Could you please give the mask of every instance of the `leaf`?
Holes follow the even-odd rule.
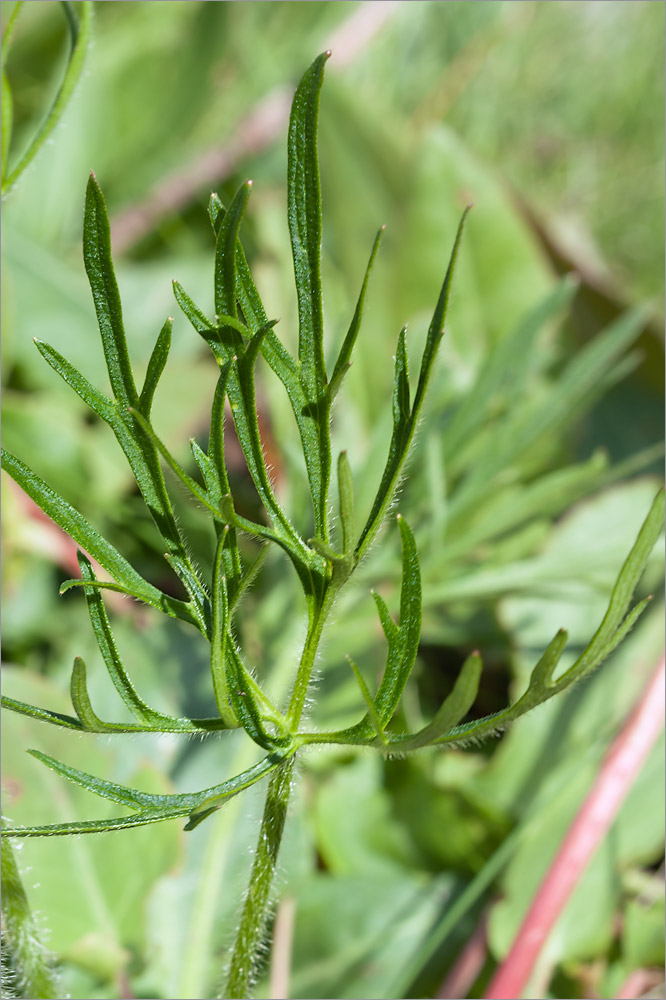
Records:
[[[34,342],[40,353],[48,363],[94,412],[112,426],[117,419],[117,410],[114,402],[96,388],[69,362],[55,348],[35,337]]]
[[[382,731],[388,725],[397,707],[416,659],[421,627],[421,581],[418,555],[413,534],[402,516],[398,514],[397,519],[401,535],[402,553],[402,575],[399,626],[395,625],[384,602],[379,595],[373,592],[382,625],[389,647],[384,673],[374,700],[374,706]],[[374,739],[372,720],[367,716],[356,725],[334,733],[303,733],[305,743],[334,742],[357,744]],[[395,737],[388,736],[391,743]]]
[[[321,446],[318,425],[300,379],[298,365],[272,330],[268,330],[261,343],[261,354],[285,387],[299,431],[314,508],[316,509],[320,486],[322,462],[320,452]],[[243,315],[254,333],[267,324],[268,320],[251,273],[240,240],[236,243],[236,294]],[[185,313],[201,335],[208,339],[211,324],[179,287],[177,291]],[[217,195],[211,195],[209,209],[213,230],[217,234],[226,213]]]
[[[136,692],[127,674],[117,649],[101,594],[95,587],[85,585],[85,594],[87,606],[94,634],[108,673],[118,693],[136,720],[142,724],[151,728],[165,722],[172,722],[171,718],[151,709]],[[83,581],[87,584],[95,581],[95,574],[89,560],[82,554],[78,552],[78,559]]]
[[[205,633],[208,598],[197,572],[189,558],[177,525],[160,466],[157,448],[151,438],[137,432],[130,416],[125,415],[128,409],[140,409],[140,399],[137,393],[131,368],[123,324],[121,303],[112,263],[109,223],[103,194],[92,174],[87,187],[84,221],[84,259],[93,297],[112,389],[121,408],[107,418],[126,456],[153,519],[167,545],[171,564],[190,595],[198,627]],[[149,372],[151,381],[157,376],[168,333],[163,340],[158,339],[157,355],[152,357],[153,369]],[[149,382],[146,400],[152,399],[152,389]]]
[[[105,725],[93,711],[87,688],[85,662],[79,657],[75,657],[70,686],[72,703],[84,730],[90,732],[105,732]]]
[[[482,670],[482,661],[478,652],[474,652],[465,660],[451,692],[440,707],[430,724],[414,735],[390,743],[391,750],[403,751],[416,749],[430,745],[439,737],[449,731],[460,722],[471,708],[477,696]]]
[[[443,334],[443,325],[449,300],[452,281],[466,219],[469,211],[467,207],[460,221],[446,274],[429,328],[422,358],[418,384],[411,412],[409,408],[409,390],[405,344],[405,331],[401,331],[396,354],[395,377],[393,404],[393,431],[386,464],[380,485],[369,515],[356,547],[356,559],[360,561],[373,541],[391,502],[403,468],[420,414],[431,374],[437,350]]]
[[[350,365],[353,349],[357,338],[361,323],[369,279],[382,236],[386,226],[382,226],[376,235],[352,321],[344,340],[334,367],[329,387],[329,398],[332,402],[343,376]],[[332,390],[338,379],[335,392]]]
[[[226,661],[229,671],[228,691],[230,703],[234,713],[245,730],[254,742],[265,749],[272,751],[291,742],[291,736],[275,736],[268,734],[263,724],[262,713],[256,695],[256,686],[248,683],[249,676],[243,665],[240,655],[233,641],[228,641],[226,649]]]
[[[115,397],[126,406],[137,406],[139,401],[131,368],[122,318],[122,308],[111,256],[110,230],[104,197],[95,177],[91,172],[87,187],[84,218],[83,244],[85,268],[89,279],[111,384]]]
[[[229,529],[219,537],[215,557],[213,575],[213,594],[211,652],[210,664],[216,703],[221,717],[227,726],[238,725],[238,718],[231,708],[228,688],[226,647],[229,622],[229,607],[224,570],[223,553]]]
[[[527,691],[515,704],[502,711],[454,728],[448,735],[440,738],[436,745],[452,742],[459,743],[478,738],[504,727],[528,711],[566,689],[600,665],[627,634],[647,605],[648,600],[641,601],[628,615],[627,611],[632,597],[654,547],[663,529],[664,515],[664,489],[657,495],[619,574],[612,592],[608,608],[600,625],[592,639],[573,665],[553,682],[552,675],[566,642],[567,634],[563,629],[554,637],[532,673]]]
[[[211,812],[211,806],[218,808],[226,801],[265,776],[291,756],[293,752],[277,751],[254,766],[227,781],[196,793],[172,794],[154,794],[141,792],[95,777],[56,760],[48,755],[36,750],[27,751],[57,773],[78,785],[99,796],[114,801],[139,812],[133,816],[101,820],[54,824],[46,826],[2,828],[2,837],[27,837],[99,832],[147,824],[197,813],[201,808]]]
[[[167,361],[170,348],[173,322],[173,318],[169,316],[161,330],[150,358],[142,390],[139,399],[138,408],[146,419],[149,418],[155,391]]]
[[[399,632],[398,627],[393,620],[385,602],[378,592],[372,590],[372,596],[375,602],[384,634],[390,646],[397,641]]]
[[[317,403],[325,391],[327,382],[323,349],[323,321],[321,295],[321,201],[317,144],[319,97],[323,80],[324,66],[331,53],[327,52],[318,56],[301,80],[293,99],[289,126],[288,145],[288,220],[291,239],[298,304],[299,322],[299,340],[298,357],[301,367],[301,378],[309,401]]]
[[[366,683],[358,667],[350,657],[346,655],[346,659],[350,666],[356,678],[363,697],[368,709],[368,713],[372,722],[376,735],[383,744],[387,746],[387,742],[383,728],[382,723],[376,711],[374,701]]]
[[[51,519],[64,530],[112,575],[129,594],[171,616],[198,625],[190,605],[164,594],[141,577],[120,553],[89,524],[82,515],[71,506],[16,457],[3,450],[2,455],[2,467]]]
[[[317,142],[319,99],[325,64],[331,53],[327,52],[318,56],[304,75],[295,93],[291,110],[288,138],[288,217],[298,304],[299,326],[298,360],[300,365],[300,379],[308,406],[306,415],[315,425],[319,446],[318,469],[311,465],[308,470],[313,501],[316,536],[328,542],[328,495],[330,476],[329,403],[323,341],[323,319],[321,285],[321,202]]]
[[[68,715],[39,708],[6,696],[2,696],[2,707],[25,716],[66,728],[81,731],[83,727],[79,719]]]
[[[165,459],[172,470],[194,497],[217,518],[221,518],[219,510],[211,501],[199,485],[180,465],[171,454],[167,447],[161,440],[139,410],[134,408],[129,408],[129,412]]]
[[[418,557],[414,537],[407,523],[399,514],[397,518],[401,536],[402,552],[402,577],[398,637],[391,656],[390,650],[384,674],[375,701],[378,713],[384,725],[387,725],[396,709],[417,655],[421,624],[421,581]]]
[[[236,289],[236,247],[241,220],[245,211],[252,186],[252,181],[247,181],[239,187],[222,221],[217,234],[215,264],[215,309],[218,319],[223,313],[237,320]]]

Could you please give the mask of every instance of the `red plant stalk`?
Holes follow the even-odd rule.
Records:
[[[651,749],[659,736],[664,723],[665,666],[663,657],[642,696],[610,748],[593,786],[575,818],[550,868],[536,894],[507,956],[494,975],[484,996],[484,1000],[516,1000],[522,996],[537,959],[555,923],[573,892],[593,855],[611,825]]]

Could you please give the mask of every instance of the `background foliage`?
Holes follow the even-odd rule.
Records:
[[[432,3],[395,4],[377,35],[341,70],[331,61],[320,112],[325,312],[330,348],[342,337],[375,230],[387,224],[345,404],[334,416],[359,483],[359,505],[369,505],[390,430],[387,410],[395,335],[407,319],[416,359],[462,204],[474,200],[443,349],[400,507],[415,527],[424,576],[424,627],[418,681],[406,699],[411,729],[430,716],[471,648],[482,648],[488,672],[479,714],[499,708],[560,625],[582,646],[603,614],[609,588],[655,491],[654,467],[630,460],[660,439],[663,234],[663,3]],[[95,6],[94,42],[76,101],[3,210],[3,442],[78,507],[150,578],[163,584],[164,568],[150,550],[151,531],[114,440],[39,359],[30,338],[43,336],[100,386],[106,378],[79,247],[83,193],[90,168],[102,180],[119,244],[127,212],[176,170],[192,181],[179,210],[166,210],[116,261],[133,361],[143,367],[164,317],[174,311],[170,282],[175,276],[202,305],[208,302],[212,250],[205,207],[211,185],[225,201],[247,175],[256,181],[244,239],[263,296],[292,347],[296,313],[285,213],[285,130],[259,153],[243,150],[229,175],[199,185],[192,180],[208,149],[230,147],[247,113],[272,89],[292,85],[357,3],[106,3]],[[658,607],[600,673],[563,700],[549,703],[488,748],[390,762],[334,751],[312,753],[302,762],[303,790],[290,815],[280,890],[295,901],[292,997],[431,996],[489,902],[488,955],[501,958],[608,744],[661,650]],[[19,856],[29,898],[62,961],[62,989],[76,997],[195,997],[213,994],[246,873],[261,801],[251,791],[187,836],[176,823],[93,838],[25,843]],[[662,750],[658,747],[553,936],[543,977],[555,996],[613,995],[629,970],[663,963],[653,929],[663,923],[663,854]],[[67,682],[75,654],[89,662],[91,697],[101,706],[110,692],[77,594],[56,598],[59,582],[73,574],[74,549],[4,481],[3,691],[18,699],[69,712]],[[92,817],[91,803],[22,752],[29,745],[106,778],[153,790],[211,785],[253,763],[242,736],[193,742],[137,736],[130,741],[68,735],[14,715],[4,720],[5,813],[25,824]],[[181,628],[121,599],[110,603],[118,642],[143,695],[159,710],[202,716],[214,709],[203,648]],[[388,537],[360,570],[355,592],[338,608],[312,713],[320,724],[341,726],[358,716],[360,695],[343,657],[348,651],[372,678],[383,658],[369,586],[394,599],[399,575],[399,550]],[[59,4],[25,4],[6,69],[15,103],[11,157],[19,155],[56,87],[66,33]],[[188,437],[201,433],[217,371],[184,319],[176,315],[171,362],[155,400],[154,423],[170,448],[185,461]],[[300,611],[287,564],[277,554],[246,602],[242,643],[278,690],[299,641]],[[298,517],[305,473],[288,447],[292,418],[263,370],[262,429],[278,486]],[[209,563],[212,543],[176,485],[173,494],[197,559]],[[448,935],[441,922],[446,908],[470,883],[479,886],[475,901]],[[596,341],[594,336],[636,303],[646,308]],[[577,271],[579,289],[557,286],[558,273]],[[539,322],[518,325],[550,296]],[[657,560],[644,588],[658,585]]]

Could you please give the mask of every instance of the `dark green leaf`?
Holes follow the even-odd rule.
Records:
[[[325,63],[331,53],[327,52],[319,56],[305,74],[295,93],[291,111],[288,140],[288,218],[294,264],[299,316],[299,335],[298,358],[300,365],[300,379],[308,403],[307,416],[315,425],[319,445],[318,470],[311,466],[308,470],[313,499],[316,534],[322,541],[328,541],[328,494],[330,478],[329,402],[323,342],[324,337],[321,286],[321,204],[317,141],[319,99]]]
[[[216,702],[221,717],[227,726],[238,726],[238,718],[230,706],[229,685],[227,670],[227,658],[226,651],[229,622],[229,609],[223,555],[229,529],[227,528],[220,536],[218,540],[213,573],[213,610],[210,665]]]
[[[200,486],[180,465],[171,454],[165,445],[157,435],[152,427],[137,408],[129,408],[129,412],[165,459],[172,470],[194,497],[210,511],[216,518],[220,517],[219,509],[214,505]]]
[[[354,674],[368,709],[368,713],[373,725],[376,735],[383,744],[387,746],[387,742],[383,727],[376,710],[373,698],[361,673],[354,661],[349,656],[345,656]]]
[[[215,310],[218,318],[224,314],[237,319],[236,289],[236,247],[240,224],[246,208],[252,185],[252,181],[246,181],[238,190],[222,220],[217,235],[215,265]]]
[[[95,413],[112,426],[117,417],[117,408],[113,401],[98,390],[57,351],[45,342],[35,338],[34,342],[41,354],[49,364]]]
[[[180,618],[194,624],[198,624],[190,605],[166,595],[143,579],[114,547],[95,531],[85,518],[18,459],[9,453],[2,451],[2,467],[35,502],[50,517],[110,573],[127,592],[171,616]]]
[[[131,368],[123,324],[121,302],[112,262],[109,224],[104,197],[95,177],[91,172],[86,193],[83,238],[84,261],[91,288],[111,384],[116,399],[128,406],[135,406],[139,403]]]
[[[147,420],[150,415],[154,394],[167,360],[170,348],[173,322],[173,318],[169,317],[161,330],[150,358],[143,386],[139,400],[138,408]]]
[[[341,380],[350,363],[353,350],[359,331],[362,318],[369,279],[382,236],[386,226],[382,226],[376,236],[366,270],[353,318],[340,350],[331,379],[329,392],[331,401],[336,393],[333,392],[333,387],[337,380]]]
[[[393,409],[394,426],[387,461],[379,488],[356,548],[357,560],[361,559],[374,539],[393,497],[414,435],[431,375],[437,350],[444,332],[443,328],[455,266],[469,207],[463,214],[458,229],[445,278],[427,335],[413,407],[409,410],[409,390],[404,332],[400,335],[396,357]]]

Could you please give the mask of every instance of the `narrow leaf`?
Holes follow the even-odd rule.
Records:
[[[289,741],[289,737],[270,736],[265,730],[262,719],[262,714],[253,689],[246,681],[247,673],[244,669],[238,652],[232,640],[227,645],[226,661],[229,669],[228,691],[230,703],[234,713],[245,730],[254,742],[265,749],[271,751]]]
[[[138,398],[131,368],[123,324],[121,303],[112,263],[109,222],[103,195],[93,173],[88,182],[85,205],[83,239],[84,261],[89,280],[100,330],[109,377],[115,397],[127,406],[137,406]]]
[[[117,649],[102,597],[96,587],[87,585],[96,582],[95,574],[90,562],[82,553],[78,553],[78,560],[85,587],[86,602],[94,634],[108,673],[118,693],[136,720],[143,725],[151,728],[172,722],[171,718],[153,710],[139,696],[129,678]]]
[[[40,353],[49,364],[95,413],[108,423],[112,424],[117,417],[117,410],[113,401],[103,394],[94,386],[72,365],[56,350],[45,342],[35,338],[34,342]]]
[[[142,390],[139,399],[138,408],[146,419],[149,418],[155,391],[166,364],[170,348],[173,322],[173,317],[168,317],[158,337],[150,358]]]
[[[172,455],[166,446],[157,435],[152,427],[137,408],[129,408],[129,412],[162,455],[172,470],[194,497],[217,518],[221,517],[218,509],[210,500],[202,488],[182,467]]]
[[[242,577],[240,584],[233,599],[230,598],[229,614],[233,614],[242,598],[255,580],[263,565],[268,554],[269,548],[269,542],[265,541],[262,545],[256,557]]]
[[[238,720],[230,705],[226,649],[229,624],[229,608],[224,568],[223,554],[228,532],[228,528],[218,540],[214,563],[213,580],[213,613],[210,663],[215,697],[219,713],[226,725],[231,726],[238,725]]]
[[[299,346],[298,355],[307,396],[312,401],[319,399],[327,386],[323,348],[323,322],[321,292],[321,202],[317,142],[319,99],[325,64],[331,53],[325,52],[318,57],[304,75],[293,99],[288,136],[288,217],[294,263],[299,315]]]
[[[309,406],[305,414],[315,426],[307,431],[307,436],[316,435],[318,442],[318,469],[310,464],[308,473],[313,499],[316,535],[323,541],[328,541],[328,495],[331,467],[329,418],[330,404],[328,397],[323,339],[324,335],[321,284],[321,202],[317,142],[319,99],[325,63],[331,53],[327,52],[319,56],[305,74],[295,93],[292,105],[288,137],[288,217],[298,302],[299,328],[298,358],[300,365],[300,380]]]
[[[440,707],[431,723],[415,735],[391,740],[390,744],[391,750],[405,751],[418,749],[429,745],[456,726],[472,707],[477,695],[482,671],[482,660],[476,651],[465,660],[451,692]]]
[[[252,181],[246,181],[238,190],[222,220],[217,236],[215,264],[215,310],[218,315],[224,314],[237,319],[236,293],[236,247],[240,224],[246,208],[252,185]]]
[[[28,717],[32,718],[36,720],[50,723],[65,728],[81,731],[83,727],[79,719],[65,714],[54,712],[24,703],[2,695],[2,707]]]
[[[346,659],[354,673],[360,689],[367,706],[369,715],[377,736],[384,745],[387,745],[387,741],[381,721],[377,713],[373,699],[365,681],[360,671],[354,661],[347,655]]]
[[[469,208],[464,212],[459,225],[448,267],[427,335],[413,406],[409,412],[409,387],[407,375],[406,355],[403,330],[400,338],[396,355],[396,372],[393,404],[394,424],[387,461],[379,488],[356,548],[357,561],[361,559],[373,541],[394,495],[416,428],[431,375],[437,350],[443,334],[443,330],[453,277],[465,223]]]
[[[390,646],[396,642],[398,638],[399,630],[392,617],[385,602],[379,593],[373,590],[372,595],[376,605],[384,634]]]
[[[71,506],[23,463],[10,453],[2,450],[2,467],[35,502],[38,506],[111,574],[126,591],[171,616],[180,618],[193,624],[198,624],[190,605],[166,595],[143,579],[119,552],[90,525],[82,515]]]
[[[87,686],[85,662],[79,657],[75,657],[72,673],[70,689],[72,702],[77,715],[80,720],[84,730],[92,732],[101,732],[105,730],[105,725],[94,712],[90,700]]]
[[[363,314],[366,294],[370,276],[379,246],[386,227],[382,226],[376,236],[370,256],[359,296],[351,323],[342,345],[334,367],[331,379],[331,388],[337,378],[344,374],[350,363],[353,350],[359,331]],[[334,394],[331,389],[331,400]]]

